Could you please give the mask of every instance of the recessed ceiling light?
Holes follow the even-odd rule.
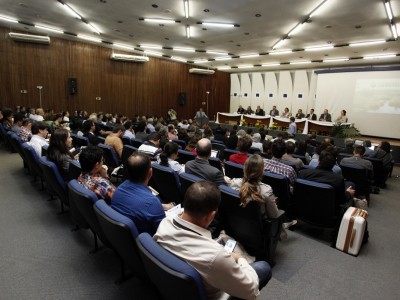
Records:
[[[124,22],[122,20],[118,20],[117,23],[122,24]]]
[[[244,35],[251,35],[249,34],[251,33],[248,32],[244,33]]]
[[[261,17],[261,14],[256,14],[255,17]]]
[[[204,41],[199,41],[204,44],[205,43],[207,42]]]
[[[356,25],[355,28],[358,29],[362,28],[362,25]]]
[[[210,12],[210,11],[211,10],[207,9],[202,10],[207,13]]]
[[[107,3],[107,1],[105,0],[100,0],[101,3]]]
[[[154,4],[152,4],[153,9],[154,8],[158,8],[158,5]]]

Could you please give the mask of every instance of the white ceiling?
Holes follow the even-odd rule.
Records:
[[[324,0],[213,0],[189,0],[190,17],[186,19],[184,13],[184,0],[63,0],[101,31],[100,35],[95,34],[85,23],[67,13],[57,0],[0,0],[0,15],[17,19],[21,23],[11,23],[0,19],[0,26],[9,27],[11,31],[21,31],[83,41],[76,37],[65,34],[54,33],[33,27],[34,24],[57,28],[69,33],[89,35],[106,42],[130,45],[139,50],[144,50],[139,46],[148,44],[164,46],[163,50],[154,50],[166,56],[178,56],[191,63],[196,60],[204,59],[208,62],[193,65],[203,67],[216,68],[224,66],[236,67],[242,65],[258,65],[257,67],[225,70],[227,72],[239,72],[296,69],[385,64],[400,64],[400,41],[393,38],[383,0],[330,0],[321,11],[312,18],[310,23],[304,23],[302,30],[292,36],[276,50],[290,49],[297,50],[291,53],[279,55],[268,55],[274,45],[288,34],[293,27],[306,19],[309,15]],[[394,21],[400,32],[400,0],[390,0]],[[205,27],[197,22],[215,22],[236,24],[240,27],[226,28]],[[152,18],[173,19],[181,22],[163,25],[143,21],[139,18]],[[205,49],[229,53],[232,59],[224,61],[212,61],[221,55],[204,53]],[[384,40],[388,42],[376,45],[349,47],[350,42]],[[322,45],[335,45],[333,49],[309,52],[304,51],[303,48]],[[391,58],[366,60],[362,56],[392,54],[399,55]],[[352,58],[346,62],[322,63],[322,59],[345,58]],[[198,50],[192,53],[165,49],[175,47],[192,48]],[[298,61],[315,61],[310,64],[292,65],[287,63]],[[191,26],[192,37],[188,39],[184,30],[187,25]],[[254,58],[238,58],[246,54],[264,54]],[[260,64],[282,63],[278,66],[261,68]],[[110,44],[102,43],[101,46],[122,50]]]

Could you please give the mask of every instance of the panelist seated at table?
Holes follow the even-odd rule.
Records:
[[[320,115],[319,121],[331,122],[332,121],[331,116],[331,114],[329,114],[328,109],[325,109],[323,113],[323,114]]]
[[[301,119],[305,117],[305,115],[302,111],[302,109],[298,109],[298,111],[295,116],[296,119]]]
[[[292,115],[289,110],[290,109],[286,107],[281,115],[282,118],[290,118]]]
[[[310,109],[310,113],[306,115],[306,118],[309,120],[317,120],[317,116],[314,112],[314,109]]]
[[[346,116],[346,112],[347,114],[346,110],[342,110],[340,115],[335,119],[335,123],[338,124],[347,123],[348,119]]]
[[[237,111],[238,114],[243,114],[247,111],[241,106],[243,105],[239,105],[239,107]]]
[[[261,116],[265,116],[265,112],[264,110],[259,107],[261,106],[257,106],[255,113],[256,115]]]
[[[254,112],[251,107],[252,106],[248,106],[246,111],[245,114],[250,115],[254,113]]]
[[[279,110],[277,110],[275,104],[270,111],[270,115],[273,116],[279,116]]]

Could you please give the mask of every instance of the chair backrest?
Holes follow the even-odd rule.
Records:
[[[88,138],[83,136],[78,136],[77,134],[76,139],[76,145],[77,147],[81,147],[83,146],[85,147],[90,145],[91,144]]]
[[[81,228],[87,229],[89,228],[89,224],[88,223],[84,217],[80,212],[77,205],[77,202],[82,200],[81,199],[82,191],[81,191],[83,187],[74,179],[75,180],[71,180],[68,184],[68,190],[70,209],[71,218],[74,223]]]
[[[50,185],[51,190],[58,196],[63,204],[69,206],[69,200],[67,190],[67,186],[62,177],[57,167],[54,163],[50,161],[45,156],[41,156],[39,161],[46,183]]]
[[[264,172],[264,175],[262,181],[263,182],[271,186],[275,196],[278,197],[277,204],[279,209],[281,209],[288,213],[290,212],[290,204],[291,200],[290,187],[289,182],[286,176],[279,174],[272,173],[268,172]]]
[[[26,159],[30,169],[30,171],[34,176],[36,175],[40,177],[42,179],[44,179],[44,175],[39,163],[39,158],[36,152],[33,148],[32,146],[27,143],[23,143],[25,144],[22,144],[22,150],[24,151]]]
[[[121,158],[121,163],[124,164],[126,163],[128,159],[133,153],[138,151],[138,148],[128,145],[124,145],[123,148]]]
[[[164,249],[154,241],[154,239],[147,233],[143,233],[139,235],[138,242],[139,251],[147,273],[161,295],[162,299],[169,300],[179,300],[183,299],[202,300],[206,300],[207,298],[202,278],[196,270],[191,266],[171,253]]]
[[[248,152],[250,154],[260,153],[261,152],[259,148],[255,147],[251,147]]]
[[[233,154],[240,153],[238,152],[240,151],[226,148],[222,151],[224,151],[224,159],[227,161],[229,161],[230,156]]]
[[[42,154],[41,152],[42,156],[47,156],[47,152],[48,150],[49,144],[46,144],[42,146]]]
[[[180,164],[184,164],[189,161],[192,160],[194,160],[196,157],[194,153],[189,151],[183,150],[178,150],[178,159],[177,159]]]
[[[337,157],[337,163],[340,164],[342,159],[344,158],[351,157],[354,155],[347,153],[339,153]]]
[[[166,203],[173,202],[178,203],[182,203],[182,198],[180,183],[178,174],[174,170],[169,167],[163,166],[157,163],[152,163],[153,175],[152,177],[155,182],[159,192],[162,200]]]
[[[143,276],[145,272],[136,243],[136,239],[138,236],[138,232],[136,227],[132,220],[126,217],[114,210],[103,200],[98,200],[94,206],[94,211],[104,234],[112,247],[118,254],[121,259],[134,271],[136,275]]]
[[[27,161],[24,151],[22,149],[22,144],[24,143],[21,138],[14,133],[11,134],[11,138],[10,140],[11,144],[19,154],[25,163],[26,160]]]
[[[211,166],[212,166],[218,169],[222,172],[223,171],[222,168],[222,164],[220,159],[216,157],[210,157],[208,160]]]
[[[68,177],[70,180],[75,179],[76,179],[80,176],[81,172],[81,166],[78,160],[72,160],[69,166]]]
[[[72,196],[75,199],[74,203],[80,214],[94,233],[97,235],[104,245],[110,247],[110,243],[105,234],[100,224],[94,211],[94,204],[99,201],[95,193],[81,185],[75,180],[71,180],[68,185],[68,186],[72,191],[73,189]]]
[[[182,140],[176,139],[178,140],[171,140],[177,144],[183,149],[186,147],[186,142],[183,140]]]
[[[131,145],[134,147],[138,148],[143,144],[142,140],[134,138],[132,139],[131,140]]]
[[[184,199],[185,194],[187,190],[193,183],[204,180],[204,179],[194,175],[186,173],[182,173],[179,175],[181,186],[181,193]]]
[[[370,191],[370,185],[368,177],[368,170],[362,166],[354,164],[341,162],[340,167],[342,171],[342,174],[345,179],[354,183],[355,185],[356,195],[358,196],[363,195],[361,196],[366,196],[367,199],[369,199]]]
[[[117,155],[112,147],[104,144],[103,143],[99,143],[98,145],[103,151],[105,162],[108,167],[112,169],[113,169],[119,166],[120,165],[120,161]]]
[[[306,149],[307,153],[311,156],[316,153],[316,148],[318,148],[308,143]]]
[[[124,136],[122,137],[121,138],[121,139],[123,143],[123,145],[130,145],[130,146],[132,145],[131,138],[127,137],[128,136]]]
[[[97,136],[97,138],[99,142],[104,144],[106,138],[102,136],[98,135],[100,136]]]
[[[385,168],[383,164],[383,160],[378,158],[364,157],[364,159],[371,161],[371,162],[373,166],[374,180],[374,184],[379,187],[383,187],[387,178],[389,174],[389,170]]]
[[[211,141],[212,147],[213,150],[217,150],[221,152],[223,152],[226,148],[226,146],[225,145],[220,143],[219,141],[217,142]]]
[[[302,160],[303,164],[306,165],[308,164],[306,157],[303,155],[296,154],[292,154],[292,155],[294,158],[298,158]]]
[[[244,170],[244,165],[239,164],[228,161],[226,161],[225,164],[225,175],[231,178],[243,178]]]
[[[297,166],[294,162],[290,161],[285,161],[283,160],[280,162],[284,163],[284,164],[289,166],[293,168],[296,172],[298,171]]]
[[[335,193],[334,188],[330,185],[302,179],[296,179],[294,186],[293,199],[294,213],[296,217],[305,222],[318,226],[331,228],[335,226],[337,220],[335,200]]]

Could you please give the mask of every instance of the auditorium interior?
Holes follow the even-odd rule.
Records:
[[[289,119],[269,115],[273,105],[282,113],[287,107],[293,115],[301,109],[305,115],[313,108],[318,119],[296,119],[297,126],[296,141],[304,141],[313,132],[321,143],[333,128],[355,129],[359,134],[352,138],[359,144],[368,139],[375,148],[383,141],[390,143],[392,160],[386,181],[378,193],[370,193],[368,201],[368,242],[362,246],[358,256],[349,255],[332,247],[332,231],[300,221],[292,230],[287,230],[287,240],[277,242],[273,251],[272,278],[260,294],[259,299],[400,299],[400,260],[397,256],[400,245],[400,233],[396,229],[400,224],[400,44],[398,38],[400,27],[400,0],[305,0],[291,1],[231,0],[214,1],[198,0],[131,1],[91,0],[0,0],[0,109],[43,108],[57,113],[83,111],[94,113],[168,118],[167,112],[171,107],[176,110],[178,121],[193,119],[200,108],[207,116],[207,123],[213,131],[220,126],[231,130],[234,126],[257,133],[263,126],[274,138],[289,127]],[[68,207],[60,214],[60,199],[37,174],[25,154],[7,133],[2,131],[0,137],[1,186],[0,215],[1,232],[0,265],[0,299],[186,299],[181,296],[165,295],[152,280],[137,275],[126,266],[124,281],[119,283],[122,259],[115,250],[99,241],[99,249],[93,253],[93,233],[89,230],[73,230],[77,225]],[[318,120],[327,109],[334,121],[344,109],[348,120],[343,125]],[[257,116],[236,113],[240,104],[244,109],[260,107],[265,113]],[[333,138],[337,147],[345,148],[345,135]],[[219,165],[223,170],[224,162],[222,154]]]

